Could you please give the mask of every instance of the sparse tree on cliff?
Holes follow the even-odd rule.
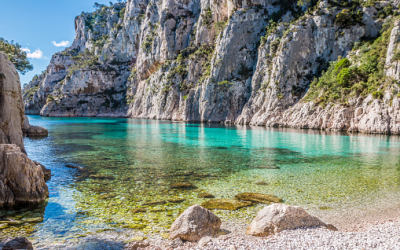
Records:
[[[33,70],[33,65],[31,65],[27,58],[27,52],[23,51],[20,45],[11,41],[11,43],[6,40],[2,38],[0,38],[0,52],[4,52],[8,57],[10,61],[14,64],[17,70],[22,74],[24,74],[29,71]]]

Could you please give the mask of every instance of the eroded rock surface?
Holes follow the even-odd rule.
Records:
[[[376,2],[365,7],[360,3],[337,4],[333,1],[321,0],[309,11],[299,6],[295,0],[233,1],[226,0],[218,1],[201,0],[187,1],[144,1],[131,0],[109,7],[105,6],[93,13],[84,13],[76,18],[76,37],[71,47],[54,55],[46,71],[32,80],[24,89],[24,102],[27,114],[40,114],[44,116],[104,116],[175,120],[182,121],[221,122],[276,127],[288,127],[376,133],[400,134],[400,100],[397,94],[400,90],[393,83],[381,99],[370,96],[350,98],[346,104],[333,103],[323,106],[304,99],[314,78],[327,68],[330,62],[349,55],[355,43],[367,39],[377,39],[383,23],[389,23],[392,16],[381,17],[383,9],[390,4],[397,10],[397,1]],[[398,51],[399,23],[395,22],[386,57],[385,75],[394,80],[400,79],[399,63],[396,59]],[[340,15],[345,16],[342,22],[337,21]]]
[[[14,144],[21,148],[21,152],[26,152],[23,143],[23,135],[21,129],[24,123],[24,107],[21,94],[21,87],[18,73],[15,67],[4,53],[0,52],[0,144]]]
[[[194,205],[185,210],[173,224],[170,230],[170,239],[175,239],[179,238],[185,241],[196,241],[200,240],[203,236],[211,236],[217,233],[220,228],[221,224],[221,220],[215,215],[210,211],[204,208],[197,205]]]
[[[13,238],[8,238],[0,242],[0,249],[3,250],[33,250],[33,248],[32,244],[27,238],[23,237],[17,237],[19,238],[11,239]]]
[[[267,236],[278,233],[285,230],[290,230],[302,227],[325,227],[333,230],[337,230],[333,225],[327,224],[323,222],[317,218],[308,214],[301,208],[297,206],[290,206],[283,204],[275,204],[267,206],[261,210],[253,221],[252,221],[247,230],[247,234],[254,236]]]
[[[30,125],[29,120],[29,119],[25,114],[24,119],[24,123],[22,128],[23,134],[29,137],[44,137],[48,136],[48,131],[46,128],[38,126],[34,126]]]
[[[45,177],[41,166],[36,164],[25,155],[18,146],[13,144],[0,144],[0,207],[7,206],[12,206],[18,204],[31,203],[33,204],[43,202],[49,196],[48,188],[45,182]]]

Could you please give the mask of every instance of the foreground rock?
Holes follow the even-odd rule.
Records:
[[[281,231],[294,229],[302,227],[325,227],[333,230],[337,230],[333,225],[327,224],[323,222],[317,218],[308,214],[301,208],[297,206],[290,206],[283,204],[273,204],[262,209],[255,218],[247,229],[247,234],[254,236],[267,236],[281,232]]]
[[[179,238],[185,241],[196,241],[200,240],[203,236],[211,236],[217,233],[220,228],[221,224],[221,220],[214,214],[210,211],[204,208],[197,205],[194,205],[185,210],[173,224],[170,230],[170,239],[175,239]]]
[[[214,209],[229,210],[236,210],[245,207],[253,205],[254,203],[250,201],[242,201],[231,199],[213,199],[207,201],[202,204],[202,207],[212,210]]]
[[[28,136],[29,137],[47,137],[48,135],[48,131],[46,128],[38,126],[34,126],[30,125],[29,120],[27,116],[24,116],[24,121],[22,129],[24,135]]]
[[[39,203],[45,201],[49,194],[42,167],[36,164],[25,155],[17,145],[9,144],[0,144],[0,207],[24,203]]]
[[[8,238],[0,243],[0,249],[5,250],[33,250],[33,248],[32,244],[27,238],[23,237],[18,237],[20,238],[11,239],[13,238]]]
[[[25,153],[23,142],[23,135],[21,129],[24,123],[24,109],[21,92],[21,88],[19,76],[14,65],[8,58],[6,54],[0,52],[0,144],[14,144],[21,148],[21,151]]]
[[[279,203],[283,201],[282,199],[277,197],[273,195],[257,193],[240,193],[234,197],[237,198],[235,199],[246,201],[251,201],[260,203],[269,204],[272,202],[275,203]]]
[[[46,168],[44,165],[36,161],[33,161],[35,164],[40,166],[44,174],[44,178],[45,182],[49,181],[51,178],[51,170]]]
[[[140,241],[134,241],[130,242],[126,245],[124,246],[123,250],[133,250],[144,249],[151,245],[150,244],[146,242]]]

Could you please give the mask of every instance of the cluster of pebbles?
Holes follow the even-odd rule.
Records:
[[[162,238],[160,235],[146,235],[132,231],[115,231],[105,232],[83,238],[78,242],[71,242],[67,241],[61,244],[39,247],[36,249],[85,249],[90,250],[99,249],[122,250],[128,240],[134,239],[143,240],[150,245],[155,246],[150,249],[162,249],[168,250],[172,249],[183,250],[213,250],[282,249],[391,249],[400,249],[400,221],[388,221],[378,224],[374,223],[362,231],[352,232],[348,232],[334,231],[323,228],[301,228],[294,230],[287,230],[268,237],[255,237],[246,234],[247,224],[237,221],[222,222],[221,230],[222,235],[213,238],[207,237],[199,242],[183,242],[180,240],[171,240]]]

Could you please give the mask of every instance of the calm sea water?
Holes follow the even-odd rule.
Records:
[[[179,213],[193,204],[201,204],[205,200],[197,198],[198,191],[206,191],[220,198],[233,198],[238,192],[257,192],[273,194],[284,199],[287,204],[299,205],[312,210],[334,210],[373,207],[377,199],[391,203],[399,201],[400,181],[400,137],[335,134],[296,130],[280,130],[257,127],[178,123],[166,121],[94,118],[49,118],[29,116],[31,124],[47,127],[51,136],[41,139],[24,139],[29,158],[40,162],[52,170],[52,179],[48,183],[50,191],[48,202],[40,207],[3,212],[1,216],[20,221],[20,225],[14,225],[0,230],[0,238],[9,235],[23,235],[38,243],[60,241],[76,238],[106,229],[135,229],[150,233],[161,233],[170,226]],[[259,205],[231,212],[215,211],[224,220],[233,218],[248,222],[263,206]],[[132,209],[141,207],[144,202],[165,200],[184,197],[185,202],[177,204],[169,203],[152,207],[147,213],[132,213]],[[185,190],[172,190],[169,185],[184,181],[192,182],[199,189]],[[89,171],[82,173],[66,167],[67,164],[81,166]],[[39,223],[27,223],[27,218],[44,220]],[[276,166],[281,169],[267,169],[271,166]],[[264,181],[267,185],[256,185]]]

